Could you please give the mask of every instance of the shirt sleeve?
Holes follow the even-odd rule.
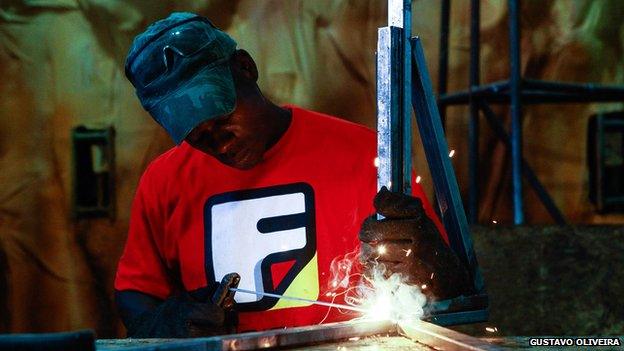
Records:
[[[164,221],[158,210],[156,190],[152,185],[149,178],[149,167],[141,178],[132,206],[127,241],[122,255],[119,262],[115,280],[115,289],[119,291],[126,290],[132,290],[144,293],[163,299],[170,295],[172,287],[163,256],[157,244],[159,242],[163,242],[164,228]]]

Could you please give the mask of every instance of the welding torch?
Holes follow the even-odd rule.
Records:
[[[212,298],[212,302],[216,305],[226,310],[232,309],[235,303],[234,296],[237,288],[240,281],[240,275],[236,272],[224,275],[221,282],[214,293]]]

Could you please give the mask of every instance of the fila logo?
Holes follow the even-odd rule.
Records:
[[[287,290],[301,298],[316,299],[318,294],[318,270],[315,259],[316,249],[316,238],[314,196],[312,187],[304,182],[285,185],[224,193],[210,197],[204,205],[206,278],[208,282],[219,281],[226,273],[237,272],[241,277],[239,288],[249,290],[284,295]],[[254,311],[290,307],[286,306],[280,307],[276,298],[258,296],[238,292],[235,296],[240,311]]]

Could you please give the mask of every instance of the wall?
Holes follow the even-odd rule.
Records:
[[[94,327],[100,337],[119,335],[122,331],[112,309],[112,284],[116,263],[125,242],[129,209],[138,178],[149,161],[172,145],[168,138],[142,109],[123,73],[123,63],[129,43],[147,24],[175,10],[195,11],[208,16],[218,25],[228,30],[257,60],[261,76],[259,84],[268,97],[280,103],[291,103],[333,114],[373,127],[375,122],[374,87],[374,52],[377,28],[386,22],[383,0],[212,1],[6,0],[0,4],[0,206],[0,331],[52,331]],[[552,79],[622,83],[622,6],[618,0],[594,1],[523,1],[523,70],[527,76]],[[526,157],[561,208],[572,221],[584,223],[621,222],[622,216],[597,216],[587,201],[584,138],[588,115],[595,111],[622,106],[571,105],[563,107],[527,107],[524,121]],[[70,209],[72,183],[70,129],[78,125],[116,127],[116,172],[117,214],[115,220],[71,220]],[[482,132],[482,194],[481,221],[510,221],[509,172],[505,151],[484,126]],[[506,9],[502,0],[482,1],[482,81],[495,81],[507,75]],[[454,1],[452,12],[450,90],[467,86],[468,21],[468,1]],[[436,78],[439,6],[438,0],[414,0],[414,32],[422,36],[432,77]],[[465,189],[467,117],[466,108],[449,109],[449,145],[458,151],[453,161]],[[551,221],[529,190],[527,193],[527,219],[534,224]],[[416,165],[426,187],[431,189],[431,180],[417,139]]]

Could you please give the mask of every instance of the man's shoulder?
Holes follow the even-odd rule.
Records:
[[[345,144],[349,145],[353,148],[359,145],[364,146],[372,146],[376,145],[376,132],[366,126],[359,124],[328,114],[305,109],[297,107],[293,107],[299,110],[298,111],[301,119],[305,126],[306,130],[324,136],[324,139],[341,144]]]
[[[188,162],[193,157],[193,152],[187,144],[184,143],[179,146],[175,146],[158,156],[149,163],[144,172],[144,177],[147,176],[151,178],[162,178],[179,171],[181,166]]]

